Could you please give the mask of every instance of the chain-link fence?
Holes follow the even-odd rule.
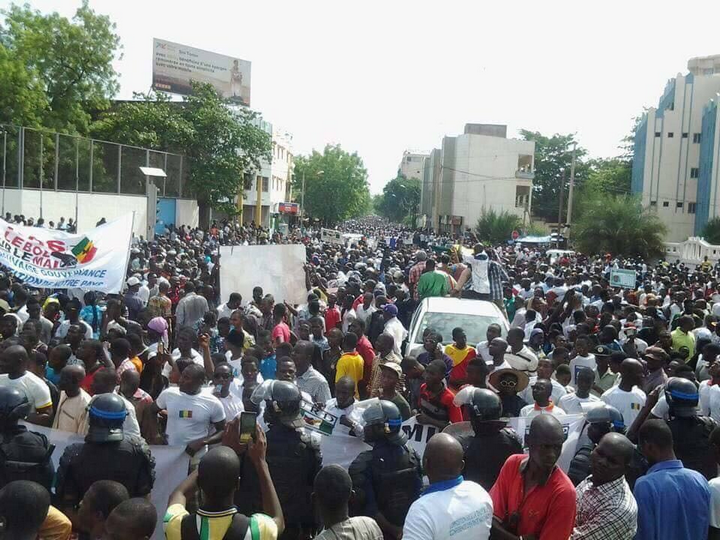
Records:
[[[76,192],[111,193],[127,195],[144,195],[146,191],[146,178],[138,167],[156,167],[164,170],[168,177],[154,179],[161,197],[188,197],[187,183],[188,169],[186,159],[181,155],[30,128],[0,124],[0,181],[3,188],[37,189]]]

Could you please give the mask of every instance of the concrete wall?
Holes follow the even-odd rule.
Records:
[[[147,220],[147,202],[145,196],[90,193],[78,193],[77,198],[77,213],[78,231],[92,229],[101,218],[111,221],[128,213],[135,212],[133,232],[138,235],[145,235]],[[76,194],[72,192],[6,189],[4,190],[5,201],[4,210],[14,215],[19,214],[36,219],[41,216],[41,201],[42,203],[42,216],[47,224],[50,220],[57,223],[61,217],[76,219]],[[196,201],[176,199],[176,225],[198,225],[198,209]]]

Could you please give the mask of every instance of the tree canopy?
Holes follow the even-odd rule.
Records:
[[[706,241],[710,243],[715,245],[720,244],[720,217],[716,217],[711,219],[707,222],[703,228],[701,235]]]
[[[101,117],[93,127],[93,134],[107,140],[185,154],[188,158],[190,169],[189,177],[190,189],[197,198],[201,213],[201,224],[207,221],[207,209],[211,207],[231,215],[238,212],[232,200],[244,184],[244,174],[260,170],[262,159],[271,160],[271,136],[256,125],[257,114],[247,108],[230,106],[210,84],[193,83],[193,91],[182,103],[172,102],[163,93],[136,94],[138,101],[121,104]]]
[[[523,140],[535,141],[535,175],[533,183],[532,211],[534,215],[552,222],[562,222],[566,219],[564,215],[558,218],[561,184],[563,188],[563,208],[566,209],[569,187],[573,145],[576,141],[574,134],[564,135],[556,134],[550,137],[534,132],[522,129],[520,133]],[[588,173],[588,167],[583,160],[586,155],[586,151],[578,145],[576,152],[575,182],[576,187],[582,184]]]
[[[663,239],[667,229],[654,211],[643,207],[640,199],[629,195],[619,195],[597,194],[587,202],[573,225],[571,239],[580,251],[587,253],[604,253],[621,254],[625,256],[641,256],[645,258],[661,254],[664,248]]]
[[[414,220],[420,200],[421,184],[420,180],[413,178],[409,179],[399,174],[396,178],[387,183],[384,187],[383,192],[374,202],[375,211],[380,215],[395,223],[402,223],[408,221],[412,221],[411,225],[415,225]]]
[[[477,235],[480,240],[494,244],[502,243],[511,239],[512,232],[521,228],[522,224],[522,220],[516,215],[505,210],[498,212],[492,208],[488,210],[483,210],[479,219],[476,225],[476,231]]]
[[[120,48],[120,40],[110,19],[94,12],[85,0],[71,21],[57,13],[43,14],[26,6],[13,5],[4,13],[4,24],[0,28],[0,121],[32,127],[41,126],[67,133],[88,134],[92,112],[105,109],[119,88],[116,73],[112,64]]]
[[[340,145],[327,145],[321,153],[314,151],[308,156],[299,156],[295,158],[294,188],[299,195],[303,188],[303,174],[305,178],[304,214],[321,220],[329,226],[344,220],[361,216],[369,213],[371,201],[367,179],[367,173],[362,160],[356,152],[350,153],[342,149]]]

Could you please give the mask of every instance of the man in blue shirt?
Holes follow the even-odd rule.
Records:
[[[638,508],[638,526],[635,540],[659,540],[702,539],[707,537],[709,524],[710,493],[707,481],[700,473],[686,468],[674,455],[672,432],[663,420],[648,420],[642,426],[638,433],[639,448],[651,466],[646,475],[637,480],[634,493]]]

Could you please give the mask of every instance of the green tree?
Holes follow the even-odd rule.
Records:
[[[40,123],[45,127],[64,132],[87,134],[91,119],[91,112],[105,109],[118,89],[117,75],[112,64],[120,47],[120,40],[110,19],[94,12],[85,0],[71,21],[57,13],[43,14],[26,6],[13,5],[4,12],[4,25],[0,27],[0,48],[16,62],[24,66],[25,73],[22,78],[12,77],[13,71],[0,71],[3,80],[9,72],[11,76],[1,84],[14,81],[28,84],[24,92],[13,92],[0,98],[3,105],[0,111],[2,121],[33,125]],[[0,67],[8,67],[4,61],[0,52]],[[25,110],[29,108],[37,111],[32,114]],[[30,101],[22,103],[29,95]]]
[[[707,222],[703,228],[701,235],[706,241],[710,243],[715,245],[720,244],[720,217],[716,217],[711,219]]]
[[[0,123],[31,127],[37,127],[41,125],[44,114],[47,110],[48,104],[42,84],[26,67],[22,61],[0,42]]]
[[[420,180],[413,178],[409,179],[399,175],[384,186],[383,193],[380,198],[376,207],[378,214],[395,223],[401,223],[408,219],[413,222],[420,200],[421,185]]]
[[[476,231],[477,235],[480,240],[494,244],[502,243],[510,239],[513,231],[519,229],[522,225],[522,220],[516,215],[505,210],[498,212],[493,209],[483,210],[479,219],[476,225]]]
[[[563,185],[563,208],[567,209],[567,196],[568,196],[573,145],[576,141],[574,135],[564,135],[556,134],[550,137],[534,132],[522,129],[520,133],[523,140],[535,141],[535,175],[533,183],[532,211],[534,215],[553,222],[566,220],[564,215],[558,219],[560,190]],[[583,162],[586,152],[582,147],[578,146],[576,152],[575,182],[576,188],[586,179],[588,172],[588,166]]]
[[[589,254],[606,252],[626,256],[641,256],[646,258],[661,254],[664,250],[663,237],[667,229],[654,211],[643,207],[640,199],[629,195],[596,194],[587,204],[573,226],[571,239],[580,251]]]
[[[94,135],[107,140],[184,154],[189,160],[189,188],[197,199],[200,209],[200,224],[208,224],[210,207],[233,216],[238,212],[233,200],[242,187],[247,188],[244,175],[260,169],[262,160],[271,160],[271,136],[256,125],[257,113],[243,107],[232,106],[218,94],[210,84],[193,84],[193,92],[180,103],[172,102],[163,93],[136,94],[138,101],[122,104],[101,116],[92,129]]]
[[[328,225],[333,225],[341,221],[365,215],[371,210],[371,199],[367,179],[367,173],[362,160],[356,152],[350,153],[342,149],[340,145],[327,145],[322,154],[314,150],[310,156],[299,156],[295,159],[294,188],[299,194],[303,188],[303,175],[305,179],[304,214],[321,220]]]

